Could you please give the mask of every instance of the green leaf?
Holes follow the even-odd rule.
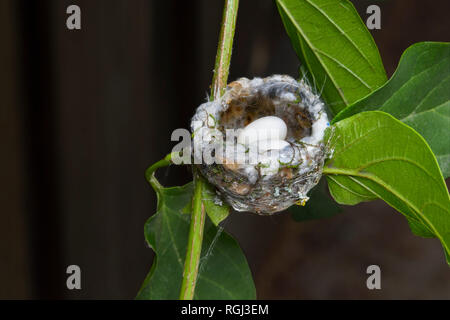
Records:
[[[341,111],[345,107],[362,98],[382,85],[386,82],[386,74],[376,44],[351,2],[344,0],[276,0],[280,15],[293,46],[302,64],[305,65],[310,74],[308,79],[322,91],[322,96],[334,113]]]
[[[435,154],[445,178],[450,177],[450,50],[450,43],[423,42],[413,45],[404,52],[394,75],[384,86],[368,96],[343,110],[333,119],[333,123],[363,111],[380,110],[388,113],[412,127],[422,135],[428,143]]]
[[[216,227],[220,222],[227,218],[230,212],[230,206],[220,199],[220,197],[216,194],[215,189],[211,184],[205,182],[204,187],[202,191],[202,198],[205,209],[209,217]]]
[[[380,198],[398,211],[404,214],[411,226],[414,233],[423,236],[433,236],[439,238],[447,255],[450,251],[450,201],[448,191],[436,160],[425,140],[413,129],[386,113],[378,111],[371,111],[361,113],[336,123],[327,135],[331,137],[330,145],[335,149],[332,159],[327,161],[324,169],[329,185],[330,193],[338,203],[351,205],[364,201]]]
[[[158,193],[158,210],[156,214],[149,218],[145,226],[145,238],[150,247],[154,250],[156,255],[152,267],[143,284],[136,299],[178,299],[180,291],[189,230],[190,216],[182,213],[183,209],[191,201],[193,190],[193,183],[180,187],[162,188],[156,189]],[[221,228],[217,227],[207,220],[205,227],[202,251],[195,295],[195,299],[255,299],[256,295],[251,273],[244,255],[236,241]]]
[[[342,208],[334,201],[330,198],[326,191],[327,183],[326,185],[325,179],[321,179],[318,185],[311,190],[309,195],[310,199],[306,202],[305,206],[299,206],[295,205],[290,207],[289,210],[293,219],[298,222],[319,219],[328,218],[342,212]]]

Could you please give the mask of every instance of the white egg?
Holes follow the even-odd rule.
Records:
[[[238,136],[237,142],[242,144],[247,145],[259,140],[285,140],[287,133],[287,127],[284,121],[278,117],[272,116],[267,116],[258,119],[254,121],[249,124],[242,130]]]
[[[279,140],[267,139],[265,140],[259,140],[249,144],[249,149],[258,153],[261,154],[271,150],[280,150],[291,145],[288,142],[284,140]]]

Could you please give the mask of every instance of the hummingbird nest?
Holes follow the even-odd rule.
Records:
[[[242,78],[229,84],[224,94],[215,100],[204,103],[198,107],[191,123],[191,128],[194,139],[194,162],[204,177],[217,188],[220,195],[237,211],[247,211],[259,214],[271,214],[284,210],[294,204],[304,205],[308,199],[307,193],[319,182],[327,152],[327,148],[323,141],[325,129],[329,126],[325,105],[304,79],[299,81],[285,75],[274,75],[269,77],[252,79]],[[284,130],[282,139],[267,142],[261,140],[255,149],[252,144],[241,143],[239,133],[249,131],[251,127],[258,127],[259,133],[265,128],[269,131],[276,130],[279,122],[285,122],[285,128],[280,127],[276,134]],[[210,155],[215,161],[205,161],[204,154]],[[264,121],[254,122],[259,119]]]

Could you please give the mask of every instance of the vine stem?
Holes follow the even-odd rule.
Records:
[[[205,219],[205,209],[202,200],[202,193],[205,182],[199,173],[194,167],[194,193],[192,203],[192,209],[187,249],[180,294],[180,300],[193,300],[198,274],[199,263],[201,254]],[[213,100],[221,96],[226,88],[229,72],[231,57],[239,0],[225,0],[225,3],[215,63],[214,73],[211,88],[211,95],[210,99]]]

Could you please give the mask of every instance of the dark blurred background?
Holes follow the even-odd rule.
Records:
[[[0,140],[2,148],[0,161],[0,298],[134,298],[151,265],[153,254],[144,242],[143,225],[156,208],[155,195],[144,179],[144,170],[171,150],[170,134],[175,128],[186,127],[195,108],[204,101],[211,81],[223,4],[221,0],[162,1],[90,0],[0,0],[0,106]],[[379,201],[346,208],[342,214],[325,220],[297,223],[286,213],[267,218],[245,213],[233,213],[224,227],[238,239],[246,254],[256,283],[259,299],[309,299],[450,298],[450,273],[439,242],[434,239],[422,239],[412,235],[404,217]],[[262,76],[280,73],[296,76],[299,65],[272,0],[241,0],[238,17],[230,78]],[[355,0],[355,4],[365,21],[367,5],[378,4],[382,11],[382,29],[372,31],[389,76],[394,72],[402,52],[413,43],[421,41],[450,41],[450,1],[397,0],[373,1]],[[191,179],[187,168],[172,168],[158,176],[165,185],[181,184]],[[382,290],[369,291],[366,287],[366,267],[371,264],[380,265],[382,273]],[[66,28],[66,7],[71,4],[80,5],[82,14],[82,30],[71,31]],[[80,265],[82,272],[82,290],[66,290],[66,267],[71,264]]]

